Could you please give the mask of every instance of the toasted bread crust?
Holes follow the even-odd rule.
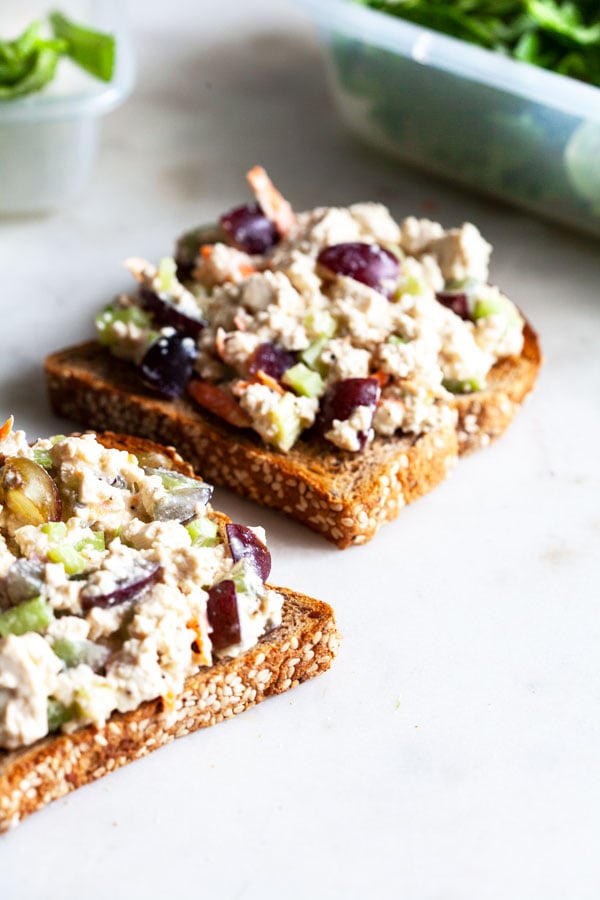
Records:
[[[183,692],[168,705],[161,697],[144,703],[129,713],[114,713],[103,727],[87,726],[70,734],[51,735],[28,747],[15,751],[0,751],[0,832],[8,830],[26,816],[83,785],[98,779],[111,771],[139,758],[177,738],[232,717],[272,695],[281,693],[329,669],[340,642],[333,611],[326,603],[277,586],[284,598],[282,624],[259,640],[257,645],[234,659],[227,658],[202,669],[186,680]],[[159,446],[149,441],[111,433],[97,435],[102,444],[136,453],[156,451],[169,457],[174,467],[186,474],[191,474],[191,467],[171,448]]]
[[[488,386],[486,390],[455,397],[458,414],[457,434],[460,454],[464,455],[487,445],[500,436],[508,426],[527,395],[533,389],[542,361],[542,354],[536,333],[527,322],[524,329],[524,346],[521,355],[517,358],[513,357],[501,360],[493,367],[488,377]]]
[[[93,428],[122,430],[174,445],[206,479],[225,486],[261,504],[279,509],[343,548],[368,541],[383,523],[396,517],[403,506],[432,489],[445,478],[457,459],[457,439],[454,427],[448,426],[417,437],[377,438],[361,455],[331,449],[324,441],[301,440],[286,455],[265,445],[252,431],[236,429],[184,398],[174,401],[162,400],[144,388],[133,367],[116,359],[93,341],[50,355],[45,364],[50,403],[55,412]]]

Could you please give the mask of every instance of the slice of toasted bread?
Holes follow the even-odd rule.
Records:
[[[502,434],[508,426],[527,395],[533,389],[542,361],[542,355],[537,335],[527,322],[524,328],[524,346],[520,356],[503,359],[496,363],[488,375],[488,386],[485,390],[469,394],[457,395],[455,399],[458,416],[457,428],[459,453],[463,455],[486,446]]]
[[[394,518],[402,507],[442,482],[457,459],[457,437],[451,425],[416,437],[377,438],[361,455],[332,449],[323,442],[302,439],[286,454],[265,445],[256,433],[231,426],[184,398],[174,401],[162,400],[144,386],[133,367],[115,358],[93,341],[50,355],[45,364],[50,403],[56,413],[98,430],[117,429],[174,445],[207,480],[229,487],[239,494],[286,513],[343,548],[368,541],[383,523]]]
[[[202,669],[186,680],[183,692],[168,704],[161,698],[146,702],[131,712],[113,714],[103,727],[87,726],[72,733],[51,735],[28,747],[13,751],[0,751],[0,832],[8,830],[26,816],[58,798],[182,736],[232,717],[268,697],[285,691],[327,670],[335,656],[339,642],[333,610],[326,603],[284,588],[277,588],[284,598],[282,624],[260,639],[257,645],[236,658],[227,658]],[[190,468],[172,448],[159,446],[149,441],[107,433],[97,437],[103,444],[136,453],[155,453],[169,458],[173,467],[190,475]]]
[[[115,713],[103,728],[88,726],[72,733],[49,736],[26,748],[12,752],[0,751],[0,833],[15,825],[26,816],[67,793],[151,752],[177,738],[232,717],[272,695],[283,692],[328,669],[336,652],[338,640],[333,611],[323,602],[277,587],[284,596],[283,623],[240,657],[219,662],[188,679],[183,692],[169,709],[161,698],[146,703],[130,713]]]

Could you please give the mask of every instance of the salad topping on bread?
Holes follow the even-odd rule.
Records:
[[[158,267],[137,258],[127,262],[139,285],[137,291],[121,296],[97,318],[99,340],[116,355],[135,364],[143,380],[163,396],[176,397],[187,392],[196,403],[235,426],[254,429],[265,442],[284,452],[290,450],[301,435],[316,434],[342,450],[360,452],[378,435],[421,434],[452,423],[456,415],[453,395],[484,390],[489,372],[500,359],[519,356],[523,347],[523,320],[512,302],[487,281],[491,248],[473,224],[447,230],[436,222],[410,217],[397,224],[383,205],[365,202],[345,208],[320,208],[295,214],[258,166],[247,175],[258,202],[228,211],[217,224],[188,233],[179,242],[175,260],[165,258]]]
[[[264,585],[270,570],[270,557],[262,529],[231,524],[209,507],[212,487],[173,468],[172,458],[157,452],[135,454],[105,446],[92,434],[39,440],[29,446],[23,431],[13,431],[11,419],[0,430],[0,748],[11,749],[30,744],[53,730],[73,731],[87,724],[102,725],[114,711],[127,712],[158,696],[168,703],[180,694],[187,677],[222,658],[239,656],[281,622],[282,596]]]

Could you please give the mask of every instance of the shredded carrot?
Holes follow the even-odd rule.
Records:
[[[187,386],[187,390],[190,395],[199,405],[233,425],[239,427],[251,427],[251,421],[248,415],[234,398],[220,387],[210,382],[199,379],[192,379]]]
[[[3,440],[10,435],[14,422],[14,418],[11,414],[0,428],[0,440]]]
[[[256,373],[256,381],[268,387],[272,390],[280,394],[285,394],[285,390],[281,386],[276,380],[262,370],[259,369]]]
[[[255,166],[246,173],[247,180],[254,193],[259,204],[266,217],[272,221],[281,236],[286,236],[294,226],[295,216],[290,204],[274,186],[264,168],[260,166]]]
[[[200,252],[203,259],[207,260],[212,254],[214,249],[214,245],[209,244],[205,244],[200,246]]]
[[[257,272],[256,268],[250,264],[241,263],[239,266],[239,271],[242,277],[247,277]]]
[[[377,372],[370,373],[369,377],[377,380],[381,388],[385,387],[391,380],[391,376],[387,373],[380,371],[375,371]]]

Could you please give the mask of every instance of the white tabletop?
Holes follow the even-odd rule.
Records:
[[[44,218],[0,220],[3,350],[0,356],[1,414],[12,412],[33,437],[69,428],[47,409],[40,362],[45,353],[89,336],[94,311],[127,281],[119,261],[132,254],[156,258],[170,251],[176,233],[248,198],[243,174],[253,163],[262,162],[297,208],[372,199],[386,201],[397,218],[411,213],[435,215],[447,226],[472,219],[495,246],[492,277],[521,306],[541,334],[546,361],[537,389],[500,443],[462,462],[446,484],[402,513],[367,546],[341,552],[300,526],[218,489],[216,503],[238,521],[265,524],[274,556],[273,580],[332,602],[345,640],[331,672],[218,727],[199,732],[56,803],[0,839],[0,895],[3,900],[138,898],[416,898],[420,900],[545,900],[598,898],[600,887],[600,617],[599,613],[600,267],[597,244],[404,169],[358,146],[339,122],[327,95],[316,36],[298,11],[279,0],[224,2],[133,3],[132,16],[139,61],[138,87],[129,103],[104,121],[99,164],[81,205]]]

